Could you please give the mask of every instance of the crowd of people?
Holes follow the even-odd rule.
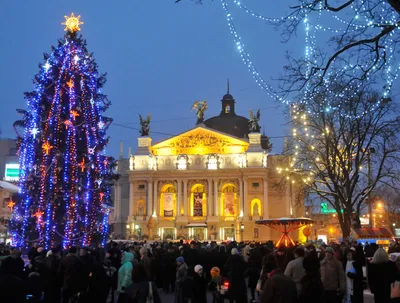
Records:
[[[159,293],[174,293],[175,303],[207,303],[207,293],[211,293],[213,303],[231,302],[244,303],[250,302],[271,303],[310,303],[314,302],[337,303],[341,302],[352,303],[364,302],[364,290],[368,287],[373,295],[376,303],[400,302],[400,268],[400,262],[395,259],[391,259],[385,250],[374,244],[363,246],[355,242],[345,244],[323,245],[317,248],[313,245],[275,248],[272,242],[264,243],[208,243],[192,242],[186,245],[182,241],[175,243],[138,243],[120,244],[113,242],[108,243],[107,247],[87,248],[71,247],[65,250],[59,246],[47,251],[35,243],[26,253],[8,246],[0,247],[0,303],[35,302],[68,303],[79,302],[120,303],[163,302]]]

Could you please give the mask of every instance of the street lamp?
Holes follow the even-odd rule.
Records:
[[[240,227],[241,235],[241,241],[243,241],[243,235],[244,229],[244,225],[242,222]]]
[[[394,228],[396,225],[396,223],[391,224],[393,225]]]

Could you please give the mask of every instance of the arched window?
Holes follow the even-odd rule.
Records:
[[[251,202],[251,212],[252,216],[262,216],[262,213],[261,202],[258,198],[254,198]]]
[[[225,113],[230,113],[231,109],[230,105],[226,105],[225,108]]]

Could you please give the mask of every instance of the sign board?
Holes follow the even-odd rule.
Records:
[[[400,228],[395,228],[395,236],[396,238],[400,238]]]
[[[19,179],[19,164],[6,164],[5,167],[5,176],[4,180],[7,181],[18,181]]]
[[[363,225],[367,225],[371,224],[369,222],[369,218],[367,217],[361,217],[359,218],[360,220],[360,224]]]

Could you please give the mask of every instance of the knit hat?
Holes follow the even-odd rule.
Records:
[[[179,256],[181,257],[179,257],[175,260],[180,263],[184,263],[185,262],[183,257]]]
[[[220,269],[217,267],[213,267],[210,272],[211,276],[211,277],[215,277],[220,275]]]
[[[232,248],[231,253],[231,255],[236,255],[240,253],[238,251],[237,248]]]
[[[194,271],[197,273],[204,268],[200,265],[196,265],[194,268]]]
[[[334,249],[331,247],[327,247],[325,250],[325,251],[330,253],[333,254],[334,254]]]
[[[139,252],[140,252],[140,255],[145,256],[143,255],[147,255],[148,251],[149,250],[145,247],[142,247]]]

